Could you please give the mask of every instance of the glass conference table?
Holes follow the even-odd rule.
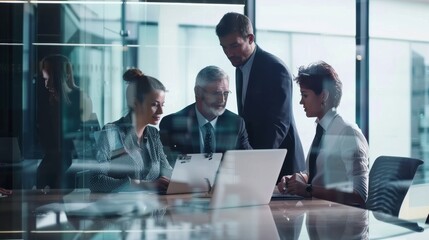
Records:
[[[429,226],[423,222],[414,223],[402,221],[396,218],[357,208],[317,199],[293,200],[274,200],[268,205],[211,210],[195,207],[192,204],[194,197],[189,194],[162,196],[151,193],[138,192],[107,194],[91,194],[88,189],[76,189],[72,192],[52,191],[46,193],[39,190],[30,190],[14,191],[12,196],[0,197],[0,239],[18,238],[23,239],[186,239],[414,239],[429,239]]]

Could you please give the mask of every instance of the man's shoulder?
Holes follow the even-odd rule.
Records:
[[[285,66],[284,62],[278,57],[275,55],[269,52],[264,50],[258,46],[257,47],[255,55],[255,60],[259,61],[259,60],[264,63],[275,63]]]
[[[292,79],[292,76],[290,70],[282,60],[276,56],[268,52],[258,48],[253,63],[251,72],[258,77],[263,77],[271,79],[279,79],[283,80],[287,79],[288,81]],[[265,85],[265,80],[264,83]]]
[[[244,121],[242,117],[235,113],[227,109],[225,109],[224,113],[220,116],[218,117],[221,119],[223,118],[224,119],[239,121]]]
[[[163,120],[169,120],[177,118],[180,118],[185,116],[187,117],[194,114],[194,108],[195,104],[191,104],[180,110],[174,113],[172,113],[163,117]]]
[[[184,131],[188,129],[189,125],[189,121],[194,121],[189,119],[194,119],[195,116],[196,118],[195,111],[195,104],[191,104],[179,111],[165,116],[161,121],[159,127],[160,127],[160,131],[164,132],[167,131]]]
[[[237,117],[241,117],[239,115],[227,109],[225,109],[224,113],[221,115],[219,116],[228,117],[235,117],[233,118]]]

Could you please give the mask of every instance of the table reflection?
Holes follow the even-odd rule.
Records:
[[[73,234],[73,238],[79,238],[84,237],[89,239],[101,237],[124,239],[279,239],[279,237],[269,205],[237,208],[208,210],[191,207],[187,200],[172,203],[152,194],[120,194],[107,195],[94,201],[87,201],[95,199],[81,194],[69,194],[63,198],[63,203],[51,203],[40,206],[36,210],[36,229],[33,233],[48,239],[50,234],[57,234],[63,231],[63,236]]]
[[[271,209],[273,213],[276,227],[279,235],[281,239],[302,239],[301,233],[306,212],[307,211],[301,201],[287,201],[283,202],[275,202],[278,204],[271,204]]]
[[[320,209],[312,209],[307,212],[306,217],[306,226],[310,239],[369,239],[368,216],[368,211],[357,208],[344,208],[340,205],[335,205],[328,208]]]
[[[273,212],[275,222],[281,239],[368,239],[368,212],[362,209],[350,207],[339,204],[321,201],[286,201],[270,205]]]
[[[49,239],[206,239],[369,239],[375,238],[380,239],[397,236],[405,236],[410,237],[418,233],[417,238],[424,239],[429,231],[424,231],[425,225],[416,232],[416,226],[393,219],[379,216],[370,211],[321,200],[298,200],[272,201],[269,205],[209,210],[192,207],[192,195],[159,196],[155,194],[141,193],[94,194],[84,190],[76,190],[71,193],[64,195],[53,193],[43,194],[32,192],[25,192],[6,198],[1,199],[0,212],[1,216],[14,216],[20,219],[19,224],[15,224],[17,219],[10,221],[0,221],[0,238]]]

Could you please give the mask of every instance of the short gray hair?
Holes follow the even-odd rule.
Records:
[[[211,65],[206,67],[199,71],[196,78],[195,86],[203,87],[210,83],[217,81],[221,79],[226,79],[229,83],[229,77],[224,70],[216,66]]]

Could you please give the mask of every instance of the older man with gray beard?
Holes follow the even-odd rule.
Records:
[[[241,117],[225,108],[228,97],[231,92],[229,89],[229,77],[221,68],[214,66],[207,66],[197,74],[194,90],[196,102],[173,114],[165,116],[160,123],[160,132],[161,140],[164,146],[164,152],[166,153],[171,166],[173,167],[178,154],[203,153],[223,153],[228,150],[237,149],[252,149],[249,143],[244,121]]]

